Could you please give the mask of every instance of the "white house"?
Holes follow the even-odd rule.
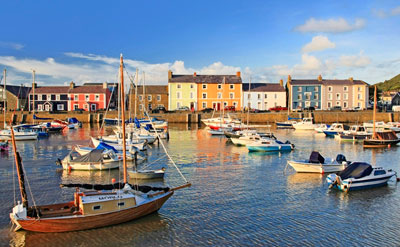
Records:
[[[250,84],[246,83],[242,83],[243,99],[243,107],[249,107],[253,109],[262,110],[267,110],[273,107],[279,106],[286,107],[286,92],[283,86],[283,80],[280,84],[260,83],[251,83],[251,89]]]

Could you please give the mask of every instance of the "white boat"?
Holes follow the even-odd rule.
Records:
[[[246,145],[246,146],[250,152],[256,151],[261,152],[269,152],[290,151],[294,149],[294,145],[287,141],[284,143],[277,140],[271,139],[262,138],[259,140],[257,140],[251,143]]]
[[[75,145],[74,148],[75,151],[81,155],[85,155],[89,153],[95,149],[96,148],[88,147],[90,146]],[[128,151],[126,153],[126,159],[127,161],[131,161],[135,160],[135,153],[137,155],[137,152],[135,148],[134,150]],[[117,156],[119,160],[122,160],[123,156],[122,152],[119,152],[119,151],[115,149],[114,151]],[[110,148],[106,148],[103,152],[105,153]],[[99,144],[103,146],[105,144]],[[139,156],[136,156],[137,157]]]
[[[386,170],[381,167],[374,167],[367,163],[361,162],[354,162],[345,169],[337,174],[329,174],[326,179],[328,183],[330,188],[335,188],[346,192],[352,190],[364,189],[386,185],[388,181],[391,177],[396,175],[396,172],[390,170]]]
[[[323,133],[323,131],[328,129],[329,127],[329,125],[325,124],[316,124],[316,126],[314,130],[318,133]]]
[[[75,157],[72,154],[72,152],[62,159],[60,163],[65,170],[105,170],[119,168],[119,161],[123,161],[118,157],[113,150],[95,149],[84,155],[82,155]]]
[[[206,119],[204,119],[200,120],[207,126],[212,125],[217,125],[221,123],[232,124],[241,125],[241,121],[238,119],[236,119],[232,118],[228,113],[227,116],[212,118]]]
[[[313,124],[313,119],[311,118],[303,118],[302,121],[298,122],[293,124],[293,127],[297,130],[314,130],[316,126],[317,125]]]
[[[288,165],[290,165],[296,172],[313,173],[321,173],[321,174],[341,171],[346,168],[349,162],[347,162],[345,157],[341,154],[337,155],[336,159],[329,158],[325,158],[320,155],[319,152],[313,151],[310,156],[310,158],[306,160],[294,161],[288,161]]]
[[[152,135],[148,135],[136,134],[138,133],[131,131],[133,132],[126,132],[126,140],[129,141],[136,143],[142,141],[147,141],[148,144],[150,144],[154,143],[157,138],[158,137],[156,137]],[[111,138],[112,138],[116,141],[121,141],[122,139],[122,132],[117,130],[113,130],[116,135],[112,135],[108,137]],[[107,137],[103,137],[103,139],[105,138]]]
[[[164,178],[165,170],[165,168],[161,168],[163,169],[153,170],[142,170],[132,171],[128,171],[129,177],[135,179],[160,179]]]
[[[34,140],[37,140],[38,138],[38,133],[30,130],[19,130],[15,128],[14,129],[15,140],[17,141]],[[0,130],[0,140],[11,140],[11,131],[10,129]]]
[[[333,123],[328,129],[323,131],[324,134],[328,137],[334,137],[336,135],[341,133],[346,130],[349,130],[349,127],[346,125],[341,124],[343,123]]]
[[[127,141],[126,144],[127,149],[130,150],[133,148],[134,148],[140,151],[143,151],[147,149],[147,143],[145,142],[135,143]],[[123,150],[123,148],[122,141],[118,143],[114,143],[105,141],[106,143],[107,144],[113,147],[117,150],[119,151]],[[104,141],[105,140],[100,140],[93,137],[91,137],[91,140],[94,146],[97,147],[100,143]]]
[[[231,138],[232,143],[238,146],[245,146],[261,139],[261,137],[256,134],[254,135],[245,135],[238,138]]]
[[[341,141],[359,142],[361,142],[365,139],[371,138],[372,134],[371,132],[367,132],[365,128],[363,126],[357,125],[352,125],[349,130],[344,131],[341,133],[337,135],[335,135],[335,139],[337,139]]]

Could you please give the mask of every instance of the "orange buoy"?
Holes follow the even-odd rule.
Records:
[[[391,148],[391,144],[388,144],[388,148]]]
[[[116,180],[115,178],[112,178],[111,181],[113,184],[117,181]]]
[[[68,172],[70,173],[72,169],[72,167],[70,166],[68,166]]]

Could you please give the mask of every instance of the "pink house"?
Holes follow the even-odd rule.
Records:
[[[107,82],[102,85],[90,85],[76,86],[72,81],[70,84],[70,88],[68,92],[69,101],[68,102],[68,110],[71,111],[78,109],[82,109],[86,111],[93,111],[105,109],[107,108],[107,105],[111,96],[111,93],[107,87]]]

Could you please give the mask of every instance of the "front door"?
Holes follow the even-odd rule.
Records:
[[[50,111],[50,108],[48,104],[46,104],[45,107],[45,111]]]
[[[91,111],[96,111],[96,104],[92,104],[91,107]]]

